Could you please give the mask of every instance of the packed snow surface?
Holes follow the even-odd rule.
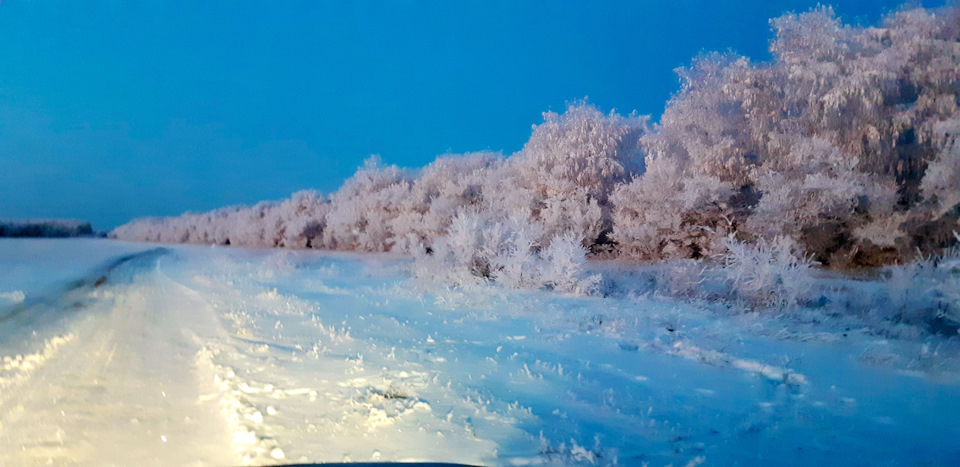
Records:
[[[346,461],[438,461],[477,464],[572,464],[679,465],[714,464],[949,465],[960,459],[960,369],[955,335],[887,335],[857,327],[844,317],[747,312],[704,302],[674,300],[654,293],[585,298],[538,291],[517,292],[489,286],[461,292],[410,280],[408,260],[400,257],[180,246],[167,247],[102,240],[2,240],[0,252],[0,465],[222,465]],[[602,272],[608,276],[629,268],[618,266]]]

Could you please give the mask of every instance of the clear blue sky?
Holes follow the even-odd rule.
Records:
[[[704,50],[733,50],[757,60],[768,60],[769,19],[786,11],[806,11],[818,1],[552,1],[214,2],[28,1],[4,0],[0,4],[0,217],[73,217],[91,220],[97,229],[110,229],[134,217],[174,214],[285,197],[299,189],[335,190],[369,154],[380,154],[387,163],[420,167],[442,153],[492,149],[508,154],[520,149],[545,110],[562,110],[565,102],[586,96],[603,110],[658,115],[679,84],[673,70]],[[833,1],[845,22],[873,23],[902,2],[882,0]]]

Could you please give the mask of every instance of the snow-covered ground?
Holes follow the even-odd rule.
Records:
[[[868,326],[869,317],[843,316],[815,310],[777,313],[743,312],[722,304],[633,293],[588,298],[486,287],[464,293],[409,279],[407,259],[389,256],[135,244],[104,240],[1,240],[0,259],[0,464],[230,465],[336,461],[415,460],[483,464],[766,465],[770,464],[895,465],[955,465],[960,458],[960,352],[957,336],[881,332]],[[831,279],[854,296],[877,288],[876,282]],[[610,280],[631,281],[631,266],[595,265]]]

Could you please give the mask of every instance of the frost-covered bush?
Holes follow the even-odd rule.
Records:
[[[594,275],[583,277],[583,270],[586,260],[585,256],[587,251],[581,244],[582,238],[574,232],[554,236],[549,245],[542,253],[543,265],[540,273],[543,284],[553,290],[566,293],[583,294],[589,294],[596,291],[601,277]]]
[[[478,213],[462,210],[454,218],[448,234],[437,238],[430,249],[423,248],[415,252],[412,268],[413,275],[457,288],[466,289],[493,282],[512,288],[540,288],[581,295],[595,293],[600,279],[596,275],[586,276],[583,270],[586,260],[586,250],[582,245],[582,238],[573,231],[554,236],[544,248],[536,239],[542,230],[542,226],[529,220],[528,216],[520,214],[502,222],[489,222]]]
[[[875,176],[857,170],[858,158],[846,153],[825,138],[790,137],[777,140],[777,150],[763,166],[756,168],[755,187],[762,195],[742,229],[755,235],[768,239],[781,235],[796,239],[821,262],[829,262],[833,252],[844,247],[843,238],[853,225],[863,225],[863,216],[867,210],[879,219],[888,219],[893,216],[897,196],[895,184],[891,181],[885,184],[877,181]]]
[[[620,185],[611,198],[615,208],[613,212],[614,227],[612,237],[618,242],[621,253],[629,256],[648,259],[674,257],[697,258],[717,253],[719,240],[724,238],[734,229],[728,204],[733,192],[731,187],[717,178],[707,175],[693,176],[674,159],[666,158],[648,158],[648,171],[629,184]]]
[[[729,238],[724,242],[729,252],[723,256],[723,271],[730,283],[732,290],[736,295],[754,304],[780,306],[802,304],[812,298],[814,279],[812,274],[814,262],[807,257],[803,256],[794,242],[788,237],[779,236],[770,241],[761,239],[754,244],[750,244]]]
[[[953,234],[956,239],[957,244],[945,252],[938,263],[938,268],[943,277],[938,288],[944,299],[946,306],[942,307],[938,310],[942,317],[946,319],[956,326],[960,327],[960,235],[954,230]]]
[[[922,256],[904,265],[894,265],[885,267],[883,271],[885,278],[883,290],[887,293],[882,307],[886,318],[899,322],[927,327],[931,331],[935,333],[956,334],[960,328],[960,234],[952,232],[957,244],[936,256]]]
[[[396,242],[392,229],[392,223],[403,210],[403,202],[410,195],[411,178],[407,173],[396,166],[383,166],[378,157],[371,157],[331,198],[331,209],[327,214],[324,235],[324,245],[329,249],[371,251],[389,251]]]
[[[343,250],[408,252],[416,257],[414,272],[419,277],[431,277],[465,287],[492,280],[509,287],[544,288],[578,294],[592,293],[598,279],[580,276],[586,253],[612,225],[609,198],[616,185],[642,169],[637,140],[645,127],[645,118],[602,114],[593,106],[580,102],[571,105],[564,114],[546,113],[523,150],[506,159],[494,152],[441,156],[420,172],[406,171],[371,158],[327,200],[315,193],[298,193],[289,200],[164,219],[137,220],[114,231],[117,238],[169,242],[186,242],[275,247],[320,247]]]
[[[400,212],[392,224],[398,248],[415,253],[414,274],[419,277],[432,277],[463,288],[491,281],[510,287],[551,289],[569,293],[585,294],[596,290],[597,278],[581,276],[587,250],[583,247],[594,245],[604,229],[610,228],[609,197],[615,186],[642,168],[636,140],[645,128],[645,120],[638,117],[622,117],[614,113],[605,115],[583,101],[569,106],[565,114],[545,113],[545,123],[535,127],[530,140],[522,151],[504,160],[492,153],[442,157],[427,167],[414,182]]]
[[[624,117],[612,112],[606,116],[593,106],[581,100],[570,105],[563,114],[544,112],[544,123],[535,126],[530,139],[521,151],[510,158],[484,192],[490,194],[486,204],[488,211],[499,212],[504,217],[520,209],[529,209],[533,219],[544,225],[542,242],[568,231],[573,231],[584,238],[586,245],[594,245],[603,231],[611,227],[609,199],[616,185],[627,180],[634,174],[642,172],[643,168],[638,142],[646,127],[646,117],[630,116]]]
[[[948,120],[936,123],[933,128],[934,140],[939,150],[936,156],[929,164],[921,184],[921,188],[925,197],[935,204],[935,211],[938,216],[960,209],[960,113]]]
[[[188,213],[178,217],[162,218],[147,218],[137,219],[114,229],[109,236],[125,240],[173,243],[186,243],[189,239],[189,226],[202,231],[207,230],[202,217],[196,214]]]
[[[414,276],[424,278],[462,288],[470,288],[483,283],[490,277],[490,262],[488,254],[492,246],[487,241],[494,240],[493,236],[478,214],[461,210],[453,219],[446,235],[436,238],[430,248],[418,248],[414,250],[414,262],[412,269]]]
[[[400,200],[400,211],[391,223],[391,230],[395,239],[394,249],[400,251],[413,251],[419,246],[430,247],[436,239],[446,234],[454,218],[461,209],[478,207],[484,198],[483,186],[504,162],[498,153],[483,152],[460,155],[446,155],[439,157],[425,168],[412,183],[409,195]]]
[[[316,191],[302,191],[293,194],[291,198],[280,202],[262,202],[250,207],[238,206],[219,209],[205,213],[187,213],[177,217],[137,219],[114,230],[110,235],[115,238],[138,241],[209,244],[255,247],[277,247],[306,248],[318,246],[323,232],[323,218],[330,204]]]
[[[642,172],[642,160],[640,156],[638,143],[646,125],[646,117],[630,116],[626,118],[613,112],[605,116],[597,108],[582,100],[569,105],[564,113],[544,112],[544,123],[535,126],[531,137],[517,157],[518,163],[531,185],[547,198],[551,195],[563,195],[578,189],[584,189],[587,196],[603,204],[616,184],[628,179],[631,174]]]
[[[545,196],[525,181],[534,176],[515,156],[507,159],[504,165],[490,175],[483,187],[484,198],[481,208],[483,214],[490,222],[505,222],[519,215],[526,216],[526,221],[539,225],[537,243],[547,243],[552,236],[562,232],[571,231],[577,232],[585,239],[596,239],[603,230],[603,213],[597,201],[589,197],[584,189],[575,189],[569,193]]]
[[[806,13],[785,15],[770,22],[776,34],[771,46],[774,61],[758,65],[732,54],[705,54],[678,71],[683,86],[669,102],[659,123],[639,140],[647,156],[647,173],[617,190],[614,235],[626,255],[645,257],[698,257],[731,232],[738,232],[740,238],[790,236],[820,261],[835,264],[876,264],[913,257],[917,248],[932,253],[946,245],[957,220],[957,159],[954,138],[960,93],[958,84],[960,25],[960,8],[902,10],[889,15],[881,27],[845,27],[830,7],[818,7]]]
[[[712,266],[701,259],[675,259],[677,260],[662,261],[650,269],[650,280],[655,292],[662,295],[690,299],[708,297],[716,294],[716,289],[724,289],[724,283],[717,287],[710,283]]]
[[[281,213],[279,233],[282,243],[277,245],[291,248],[310,248],[322,245],[326,221],[326,216],[331,207],[331,203],[318,192],[309,190],[294,193],[291,198],[283,201],[277,207],[276,212]]]
[[[503,224],[499,224],[497,239],[499,247],[491,259],[492,271],[492,278],[503,286],[514,288],[523,288],[538,287],[543,283],[538,252],[541,246],[539,239],[543,236],[543,227],[538,223],[529,223],[529,215],[522,211],[514,215]]]

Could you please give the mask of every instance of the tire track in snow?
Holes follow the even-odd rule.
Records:
[[[90,303],[72,326],[75,339],[61,346],[57,355],[35,370],[27,383],[18,385],[3,396],[0,412],[3,425],[0,431],[0,457],[5,465],[69,464],[75,465],[180,465],[235,464],[237,460],[216,402],[200,398],[209,379],[198,374],[194,358],[204,339],[212,339],[216,333],[215,320],[204,303],[178,289],[175,284],[156,270],[144,272],[138,267],[112,269],[106,285],[89,290]]]
[[[357,312],[360,321],[377,307],[366,297],[347,294],[311,283],[319,302],[265,288],[254,269],[247,272],[243,264],[222,263],[182,281],[207,300],[218,313],[231,338],[211,345],[203,359],[215,370],[227,418],[247,463],[264,464],[284,461],[309,462],[388,460],[414,461],[435,460],[480,463],[490,462],[496,457],[497,443],[474,430],[474,421],[496,427],[497,436],[517,435],[514,418],[487,413],[485,404],[459,393],[447,374],[429,362],[399,359],[390,343],[368,336],[357,340],[350,335],[348,326],[318,311],[329,307]],[[412,331],[396,321],[387,331],[390,335]]]

